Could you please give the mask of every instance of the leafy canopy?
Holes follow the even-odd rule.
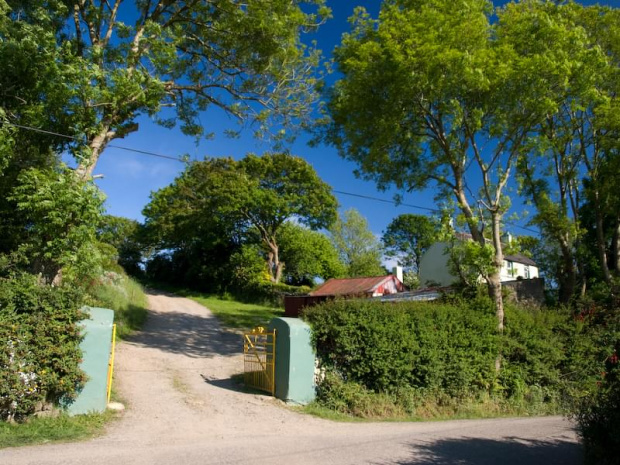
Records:
[[[162,244],[184,247],[199,240],[202,233],[209,234],[213,241],[242,243],[250,241],[257,237],[267,255],[268,267],[273,281],[279,282],[284,266],[279,257],[278,232],[287,221],[293,219],[313,229],[327,227],[335,220],[337,203],[329,186],[320,179],[312,167],[303,159],[284,153],[268,153],[261,156],[250,154],[238,162],[230,158],[212,159],[192,164],[173,184],[153,194],[151,202],[145,207],[146,227]]]
[[[397,258],[398,264],[415,273],[419,272],[420,261],[422,256],[431,245],[438,240],[439,228],[437,224],[427,216],[411,214],[402,214],[391,221],[383,235],[382,240],[388,257]]]
[[[343,218],[339,218],[329,230],[332,241],[339,254],[341,260],[346,266],[346,277],[382,276],[386,274],[386,269],[381,265],[382,253],[381,244],[369,228],[367,220],[356,209],[350,209],[344,212]]]
[[[53,62],[64,69],[63,90],[66,94],[56,102],[60,114],[73,116],[73,124],[65,126],[64,133],[77,138],[71,146],[80,164],[80,176],[89,176],[102,152],[110,141],[138,130],[137,118],[141,115],[150,116],[166,128],[180,123],[182,132],[194,136],[208,135],[197,117],[207,108],[218,107],[241,122],[252,120],[258,133],[277,123],[288,127],[308,116],[315,97],[314,68],[320,58],[317,50],[302,44],[301,33],[314,31],[331,13],[322,0],[251,0],[240,3],[235,0],[201,1],[137,0],[47,1],[11,0],[1,11],[2,19],[25,28],[42,26],[46,32],[45,48],[55,54]],[[12,122],[24,123],[19,117]]]

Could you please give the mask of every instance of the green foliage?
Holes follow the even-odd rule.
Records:
[[[254,282],[239,289],[232,289],[230,293],[238,299],[245,302],[252,303],[256,303],[279,308],[283,308],[284,304],[284,297],[287,295],[301,295],[309,293],[311,288],[307,286],[296,286],[283,283],[274,283],[270,281]]]
[[[142,244],[140,223],[131,219],[109,215],[104,215],[97,231],[97,238],[100,242],[112,246],[115,250],[113,258],[128,274],[135,276],[140,276],[144,273],[140,266],[142,262],[142,254],[144,247]]]
[[[320,406],[327,409],[331,412],[335,412],[359,418],[375,419],[396,418],[404,416],[404,411],[390,394],[382,393],[376,393],[355,382],[345,380],[337,373],[331,370],[325,373],[325,377],[318,387],[317,392],[317,400]]]
[[[482,388],[490,387],[495,376],[493,365],[497,348],[497,343],[493,328],[493,314],[487,305],[483,308],[460,308],[449,305],[414,303],[385,304],[369,300],[353,301],[336,301],[306,310],[305,317],[312,326],[318,355],[322,362],[337,369],[345,379],[359,382],[370,390],[381,391],[404,386],[410,386],[431,391],[444,390],[454,395],[462,394],[475,386]]]
[[[317,277],[324,280],[340,277],[344,275],[345,270],[337,251],[327,236],[319,232],[310,230],[302,226],[291,223],[285,223],[278,234],[278,239],[281,260],[285,263],[284,272],[285,280],[288,284],[313,286]]]
[[[451,274],[459,277],[462,284],[470,288],[475,289],[478,285],[481,276],[487,276],[493,272],[495,268],[493,261],[494,254],[494,250],[492,246],[488,244],[481,245],[480,243],[470,240],[464,240],[454,237],[452,237],[446,253],[448,254],[448,268]]]
[[[511,205],[509,185],[519,160],[536,160],[532,153],[543,154],[544,163],[532,163],[542,168],[538,179],[550,177],[552,170],[561,172],[566,182],[554,189],[564,193],[564,199],[555,203],[549,195],[536,197],[545,203],[545,213],[573,243],[577,229],[566,220],[567,206],[580,196],[572,189],[580,184],[575,175],[584,171],[571,162],[580,156],[595,158],[597,150],[579,149],[580,138],[595,146],[600,142],[574,127],[591,122],[587,99],[602,101],[606,116],[615,113],[608,108],[617,108],[618,19],[617,10],[595,6],[589,9],[572,2],[509,2],[505,8],[496,8],[487,0],[453,0],[409,1],[389,0],[382,2],[378,18],[373,18],[361,7],[351,20],[352,32],[345,34],[333,54],[339,77],[326,93],[326,113],[319,130],[319,139],[336,146],[341,156],[356,163],[361,177],[375,181],[380,188],[394,187],[406,191],[435,187],[438,200],[451,200],[459,209],[475,242],[482,248],[474,255],[486,255],[484,233],[492,235],[493,254],[488,273],[483,273],[496,306],[500,329],[503,303],[499,277],[502,264],[501,235],[504,217]],[[546,143],[532,145],[532,140],[545,133],[560,134],[552,143],[571,152],[569,157],[554,157]],[[576,120],[558,129],[556,114]],[[595,172],[600,164],[591,159]],[[600,128],[610,136],[618,133]],[[604,89],[604,84],[616,90]]]
[[[497,335],[493,304],[488,298],[479,297],[469,301],[457,298],[441,303],[408,302],[389,304],[368,300],[330,302],[305,310],[304,317],[312,326],[314,344],[322,367],[326,369],[326,384],[319,387],[319,402],[341,412],[350,413],[362,408],[371,392],[392,397],[392,401],[398,406],[396,416],[432,417],[452,414],[482,416],[512,413],[541,413],[558,411],[561,397],[569,389],[564,377],[570,366],[579,366],[586,362],[583,354],[570,352],[568,334],[575,324],[566,312],[536,312],[508,307],[506,317],[507,326],[503,335]],[[502,369],[498,374],[494,367],[498,351],[502,354]]]
[[[66,126],[77,141],[70,145],[80,164],[79,173],[84,178],[90,175],[102,151],[111,140],[122,137],[138,129],[137,118],[141,115],[153,116],[165,128],[179,123],[183,133],[198,137],[205,133],[197,115],[212,106],[218,107],[241,122],[249,120],[255,122],[259,133],[276,124],[288,128],[307,118],[315,98],[315,80],[313,70],[319,59],[319,52],[301,42],[300,33],[315,30],[330,13],[323,0],[309,0],[300,2],[251,0],[241,5],[232,0],[224,0],[215,7],[210,3],[154,1],[122,2],[121,13],[117,15],[121,0],[112,2],[98,1],[85,3],[75,10],[64,2],[10,2],[14,10],[3,11],[2,18],[9,26],[16,25],[26,29],[40,27],[46,34],[46,42],[34,41],[34,49],[40,48],[53,56],[52,62],[65,69],[59,87],[67,93],[54,101],[58,112],[75,117],[75,124]],[[174,113],[160,111],[166,107],[174,107]],[[122,21],[121,17],[132,18],[129,22]],[[43,94],[44,99],[56,96]]]
[[[65,167],[58,169],[31,169],[23,172],[19,177],[19,182],[9,199],[15,203],[17,211],[22,214],[25,220],[21,233],[21,240],[17,252],[20,259],[25,262],[32,273],[40,275],[44,283],[51,283],[59,279],[62,269],[62,278],[74,283],[82,284],[100,271],[100,258],[95,247],[95,232],[101,216],[103,200],[102,194],[92,183],[80,181],[73,172]]]
[[[387,273],[381,263],[382,251],[381,244],[369,229],[367,220],[355,209],[351,209],[344,212],[344,218],[338,218],[329,230],[333,244],[337,250],[341,261],[346,266],[345,277],[383,276]]]
[[[196,247],[233,253],[248,254],[238,249],[241,244],[260,243],[271,281],[280,282],[284,267],[279,255],[278,232],[287,221],[294,219],[314,229],[329,226],[335,217],[337,204],[330,187],[319,178],[313,168],[303,159],[284,153],[267,153],[260,157],[250,154],[238,162],[230,158],[212,159],[193,164],[171,185],[153,194],[151,202],[144,209],[147,234],[158,248],[174,248],[186,252]],[[228,262],[229,256],[220,262]]]
[[[605,191],[615,191],[613,179],[618,177],[607,164],[613,158],[617,141],[617,119],[608,117],[618,106],[618,58],[620,54],[619,27],[620,13],[617,9],[596,5],[584,6],[576,2],[529,2],[509,4],[499,15],[504,37],[512,43],[519,54],[533,63],[539,62],[545,72],[545,82],[538,87],[540,98],[554,103],[555,107],[532,133],[518,164],[520,193],[536,208],[530,222],[540,228],[545,250],[550,252],[552,274],[547,275],[558,284],[560,303],[569,304],[583,287],[595,285],[599,278],[611,283],[611,277],[606,262],[606,245],[614,241],[613,224],[618,224],[616,208],[605,201]],[[584,248],[584,235],[592,235]],[[609,268],[618,269],[613,260]]]
[[[77,322],[83,317],[79,309],[83,302],[83,296],[76,288],[39,286],[34,275],[19,274],[0,278],[0,355],[0,366],[4,367],[0,373],[0,418],[21,420],[33,413],[37,405],[46,402],[56,403],[61,399],[72,399],[84,382],[84,376],[79,367],[82,355],[79,346],[81,338]]]
[[[123,273],[105,272],[89,289],[89,294],[92,301],[88,303],[95,306],[114,310],[114,321],[117,326],[117,334],[119,338],[124,338],[130,335],[133,331],[141,329],[146,321],[147,317],[148,300],[141,285],[134,280]]]
[[[576,316],[582,324],[575,336],[571,351],[577,355],[570,358],[583,362],[571,366],[570,377],[573,382],[570,394],[570,410],[577,422],[579,434],[582,438],[585,448],[587,463],[596,464],[612,464],[617,462],[620,451],[620,318],[618,312],[618,301],[611,303],[607,308],[588,303],[580,308]]]
[[[174,291],[179,294],[192,299],[211,310],[218,319],[228,328],[241,329],[248,330],[260,325],[265,325],[274,317],[282,316],[284,310],[270,305],[262,305],[255,303],[246,303],[236,300],[230,296],[215,296],[203,294],[191,291],[179,291]]]
[[[270,276],[261,248],[255,244],[243,244],[240,249],[231,255],[229,264],[232,274],[231,287],[245,288],[253,286],[257,286],[263,283],[269,282]]]
[[[383,235],[382,240],[388,257],[397,258],[399,265],[404,267],[406,272],[408,271],[417,275],[419,273],[420,261],[422,256],[430,246],[438,240],[438,226],[433,220],[426,216],[410,214],[401,214],[390,223]]]
[[[46,444],[52,442],[65,442],[91,438],[103,432],[105,424],[112,418],[112,413],[108,411],[102,414],[89,414],[73,416],[64,415],[54,418],[33,418],[24,423],[16,423],[0,422],[0,449],[10,447],[20,447],[37,444]]]

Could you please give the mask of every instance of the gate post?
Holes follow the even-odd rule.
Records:
[[[297,318],[283,318],[273,318],[269,325],[269,329],[276,329],[278,336],[276,343],[275,380],[275,396],[283,401],[299,404],[306,404],[315,399],[315,385],[314,381],[315,365],[315,357],[311,341],[311,331],[309,325]]]

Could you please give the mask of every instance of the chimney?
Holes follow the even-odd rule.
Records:
[[[397,277],[397,278],[402,284],[403,280],[403,270],[402,266],[397,266],[393,268],[393,275]]]

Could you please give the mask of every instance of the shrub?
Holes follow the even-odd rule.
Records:
[[[33,413],[38,405],[45,402],[57,403],[61,398],[69,400],[75,397],[77,391],[85,381],[84,375],[79,366],[82,355],[79,346],[81,338],[77,323],[81,318],[82,294],[75,289],[38,285],[36,276],[21,274],[8,278],[0,278],[0,393],[0,418],[20,420]]]
[[[323,381],[320,385],[317,391],[317,400],[324,406],[336,412],[363,418],[370,418],[401,417],[405,415],[405,410],[396,402],[392,396],[386,393],[378,394],[371,391],[360,384],[352,381],[346,381],[337,373],[333,371],[328,371]]]
[[[582,311],[576,315],[582,325],[575,338],[573,352],[579,355],[573,358],[578,362],[573,364],[577,370],[573,372],[574,386],[570,392],[572,412],[578,424],[578,430],[583,442],[588,463],[606,465],[616,464],[620,455],[620,315],[618,309],[619,301],[607,308],[589,307],[586,312]]]
[[[321,365],[337,377],[326,377],[329,387],[320,387],[320,401],[341,411],[344,405],[350,405],[365,391],[391,396],[400,410],[412,414],[420,405],[457,406],[461,403],[471,405],[479,400],[492,404],[505,413],[504,408],[531,413],[554,411],[561,394],[562,365],[566,363],[566,335],[571,327],[571,320],[566,312],[529,311],[508,306],[506,310],[506,332],[500,336],[497,332],[493,306],[488,298],[479,297],[466,301],[454,298],[449,302],[417,302],[383,303],[371,300],[336,300],[305,310],[304,317],[312,326],[314,343]],[[498,353],[502,358],[502,368],[498,375],[494,367]]]
[[[358,382],[367,388],[376,391],[383,391],[403,386],[409,386],[430,390],[441,389],[456,395],[470,389],[472,385],[487,387],[491,385],[494,377],[493,366],[497,349],[493,315],[487,312],[450,306],[425,303],[409,303],[385,304],[368,300],[352,301],[336,300],[307,310],[304,315],[311,325],[318,355],[324,365],[335,368],[347,380]]]

